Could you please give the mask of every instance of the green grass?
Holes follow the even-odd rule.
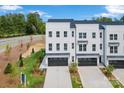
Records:
[[[114,88],[124,88],[124,86],[117,80],[110,80],[110,81]]]
[[[71,76],[71,79],[73,88],[83,88],[82,83],[81,85],[81,81],[79,77],[80,76]]]
[[[18,74],[22,73],[21,72],[26,74],[27,78],[27,84],[28,82],[27,87],[37,87],[38,85],[42,87],[45,79],[45,73],[43,72],[39,72],[42,74],[35,75],[33,72],[35,67],[33,66],[37,64],[38,65],[37,68],[38,69],[40,62],[39,62],[42,55],[43,57],[43,51],[39,51],[39,52],[33,54],[29,57],[24,59],[24,65],[20,70],[19,68],[19,73]],[[19,86],[20,88],[20,85]]]

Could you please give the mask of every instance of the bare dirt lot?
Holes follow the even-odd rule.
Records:
[[[9,56],[10,57],[6,56],[4,52],[2,53],[0,53],[0,87],[17,87],[17,86],[19,82],[19,77],[14,77],[14,78],[9,75],[6,75],[3,73],[5,68],[8,63],[12,63],[13,64],[17,62],[21,53],[24,54],[24,57],[29,56],[30,52],[31,53],[33,47],[35,51],[37,51],[42,48],[44,48],[44,40],[38,40],[40,41],[36,41],[31,43],[31,47],[27,50],[27,44],[23,44],[23,47],[20,46],[22,45],[19,45],[11,49],[11,52]]]

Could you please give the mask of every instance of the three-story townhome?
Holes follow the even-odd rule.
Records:
[[[107,66],[108,65],[110,64],[115,66],[116,67],[124,67],[124,24],[119,22],[112,22],[108,23],[104,22],[88,21],[79,20],[67,19],[49,19],[47,23],[46,21],[46,53],[45,62],[47,65],[48,66],[67,66],[72,63],[77,63],[79,67],[80,66],[99,66],[100,63],[102,63]]]

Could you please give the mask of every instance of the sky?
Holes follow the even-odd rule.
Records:
[[[106,17],[116,18],[115,17],[118,19],[122,16],[124,15],[124,6],[118,5],[115,6],[111,5],[21,5],[23,6],[15,5],[0,5],[0,15],[2,15],[10,13],[22,13],[26,15],[29,13],[38,12],[41,18],[45,21],[46,21],[51,18],[55,18],[53,19],[59,18],[63,19],[64,18],[69,18],[67,19],[71,18],[72,20],[72,18],[76,20],[85,20],[85,19],[89,20],[93,18],[94,17],[101,17],[99,16]]]

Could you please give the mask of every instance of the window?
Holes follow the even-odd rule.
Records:
[[[110,46],[110,53],[118,53],[118,47],[116,46]]]
[[[60,37],[60,32],[58,30],[56,33],[56,37]]]
[[[67,43],[64,43],[64,50],[67,51]]]
[[[113,53],[113,46],[110,46],[110,53]]]
[[[83,51],[86,51],[86,44],[83,44]]]
[[[74,62],[74,56],[72,56],[72,62]]]
[[[72,49],[74,49],[74,43],[72,43]]]
[[[114,53],[118,53],[118,47],[116,46],[114,46]]]
[[[96,44],[92,44],[92,51],[96,51]]]
[[[83,33],[83,38],[86,38],[86,33]]]
[[[110,34],[110,40],[117,40],[118,38],[117,34]]]
[[[100,50],[102,50],[102,44],[100,44]]]
[[[59,51],[60,49],[60,44],[58,42],[56,45],[56,50]]]
[[[117,34],[114,34],[114,40],[117,40],[118,36],[117,38]]]
[[[110,40],[113,40],[113,34],[110,34]]]
[[[82,44],[79,44],[79,51],[82,51]]]
[[[96,38],[96,33],[93,32],[92,34],[92,38]]]
[[[102,32],[100,32],[100,38],[102,38]]]
[[[74,31],[72,31],[72,37],[74,37]]]
[[[82,38],[82,33],[79,33],[79,38]]]
[[[67,31],[64,31],[64,37],[67,37]]]
[[[52,51],[52,44],[50,42],[49,47],[49,51]]]
[[[52,31],[49,31],[49,37],[52,37]]]

